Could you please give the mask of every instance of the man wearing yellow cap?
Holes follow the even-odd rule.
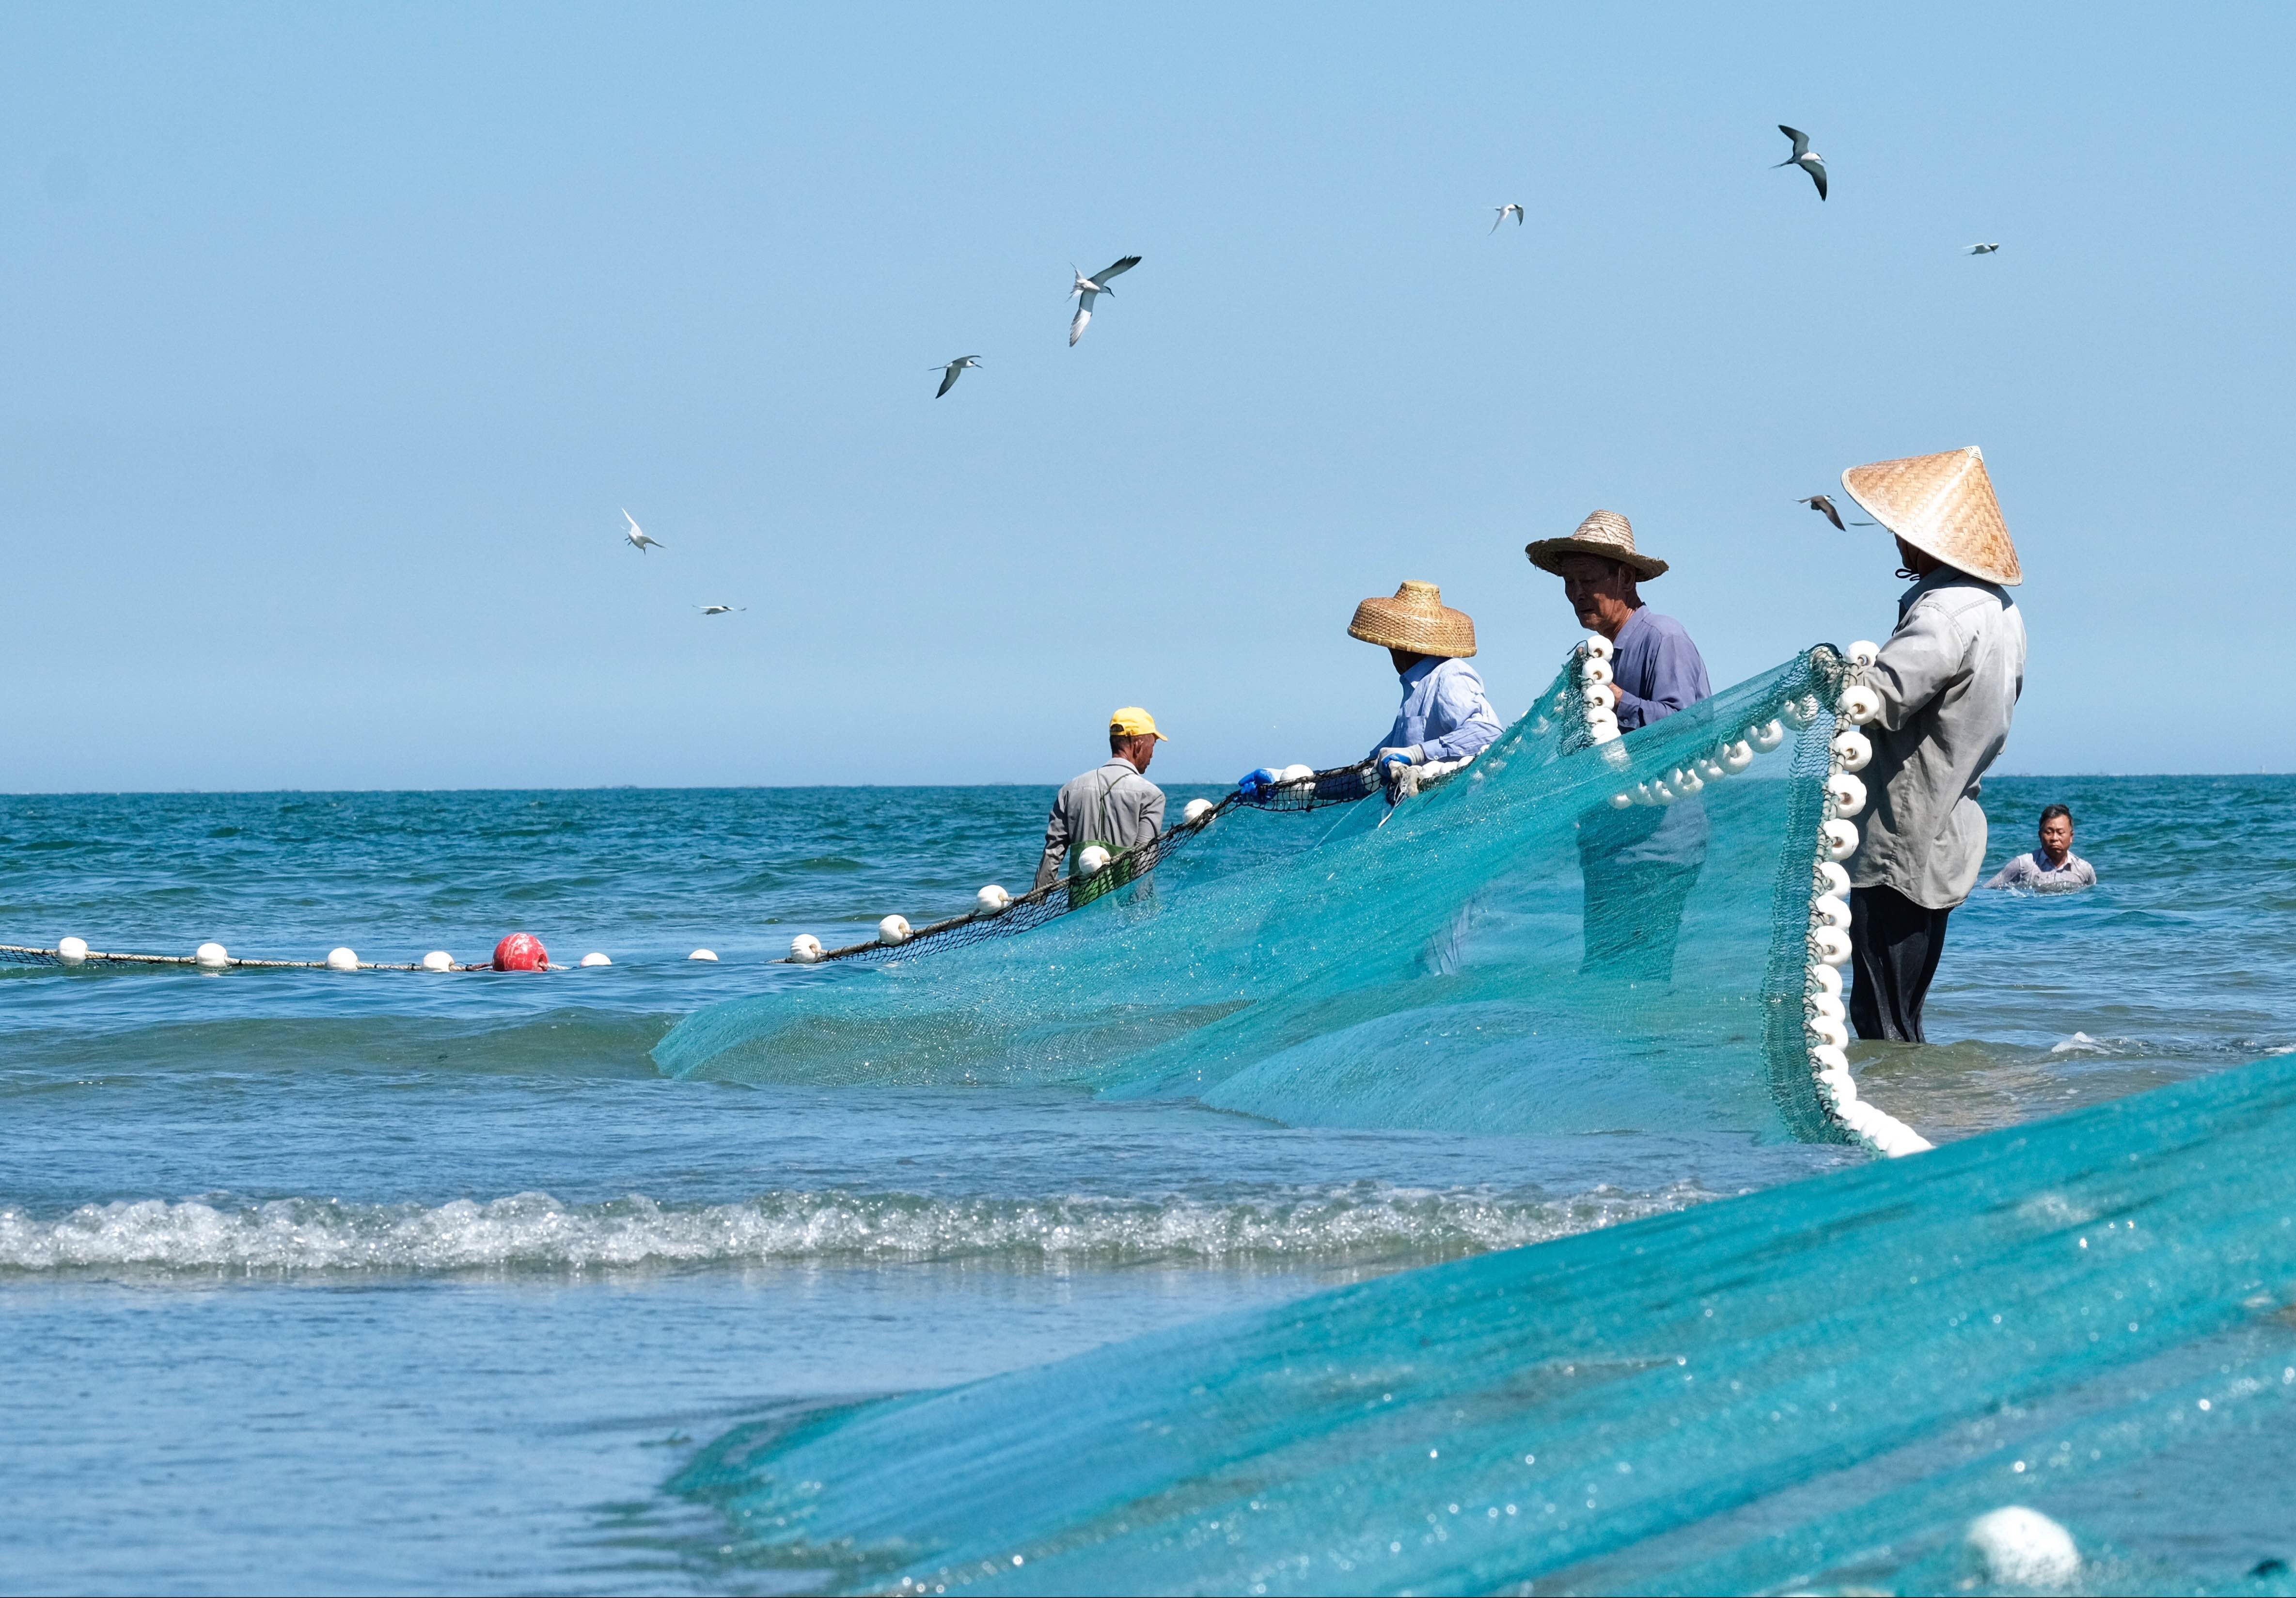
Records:
[[[1096,844],[1114,855],[1155,840],[1162,832],[1167,802],[1163,791],[1145,778],[1157,742],[1165,741],[1150,713],[1137,706],[1116,709],[1109,724],[1110,757],[1104,764],[1071,780],[1059,791],[1048,817],[1043,852],[1035,879],[1037,889],[1054,881],[1063,857]]]
[[[1975,887],[1987,846],[1987,823],[1978,799],[1980,778],[2005,747],[2022,681],[2027,643],[2023,621],[2005,589],[2021,582],[2021,570],[1978,447],[1853,467],[1842,474],[1843,488],[1896,539],[1901,577],[1914,580],[1898,602],[1898,622],[1865,679],[1881,698],[1880,715],[1865,729],[1873,750],[1863,776],[1871,808],[1857,820],[1861,843],[1849,861],[1853,977],[1849,1014],[1860,1038],[1921,1043],[1923,1003],[1940,959],[1948,916]]]

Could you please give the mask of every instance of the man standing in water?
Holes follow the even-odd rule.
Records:
[[[1866,730],[1874,750],[1863,776],[1871,799],[1858,848],[1850,860],[1853,984],[1849,1013],[1860,1038],[1923,1043],[1922,1008],[1941,954],[1948,917],[1976,884],[1986,847],[1986,819],[1978,800],[1980,778],[2004,749],[2022,683],[2027,642],[2021,617],[2005,588],[2021,583],[2021,569],[1977,447],[1852,468],[1842,474],[1844,488],[1897,540],[1901,578],[1914,579],[1898,602],[1898,623],[1865,678],[1881,697],[1880,715]]]
[[[2096,885],[2096,875],[2090,863],[2072,852],[2075,824],[2067,806],[2051,803],[2042,810],[2038,825],[2038,849],[2014,856],[1984,886],[1989,889],[2027,889],[2036,892],[2062,892]]]
[[[1711,695],[1703,660],[1681,623],[1648,609],[1639,598],[1638,583],[1664,574],[1668,562],[1636,552],[1631,523],[1622,514],[1597,509],[1569,537],[1537,541],[1525,547],[1530,563],[1563,579],[1565,595],[1581,626],[1611,640],[1616,714],[1622,733],[1643,728]],[[1702,807],[1693,796],[1654,812],[1597,810],[1581,819],[1578,841],[1585,883],[1585,970],[1635,979],[1669,980],[1681,917],[1703,862],[1708,830]]]
[[[1166,741],[1149,713],[1136,706],[1116,709],[1109,725],[1110,758],[1098,768],[1078,776],[1062,788],[1052,807],[1034,886],[1042,889],[1055,881],[1062,857],[1096,844],[1113,856],[1160,837],[1167,808],[1164,792],[1144,777],[1158,742]]]

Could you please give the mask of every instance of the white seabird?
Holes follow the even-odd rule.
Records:
[[[2001,247],[1997,242],[1974,243],[1965,248],[1964,252],[1975,256],[1997,252]]]
[[[929,369],[943,371],[945,375],[935,395],[936,398],[945,396],[953,387],[964,369],[980,367],[982,364],[977,356],[965,356],[953,360],[941,366]]]
[[[667,548],[640,529],[625,507],[622,512],[629,527],[625,535],[626,541],[643,553],[650,548]]]
[[[1523,206],[1514,203],[1509,203],[1495,208],[1497,214],[1491,231],[1495,233],[1511,213],[1520,226],[1524,221],[1525,214]]]
[[[745,610],[749,607],[735,607],[721,603],[703,604],[697,608],[704,617],[717,616]]]
[[[1094,303],[1098,294],[1113,292],[1108,281],[1137,265],[1143,258],[1136,254],[1122,258],[1090,278],[1078,270],[1069,296],[1080,301],[1070,330],[1069,345],[1074,347],[1092,318]]]
[[[1784,125],[1779,125],[1779,130],[1792,141],[1792,153],[1786,161],[1777,163],[1777,167],[1796,166],[1806,171],[1813,179],[1822,201],[1827,197],[1827,176],[1823,157],[1810,149],[1809,135]]]

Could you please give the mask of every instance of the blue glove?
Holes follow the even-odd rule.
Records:
[[[1276,772],[1272,768],[1263,766],[1253,770],[1239,779],[1236,786],[1240,794],[1248,801],[1257,800],[1267,796],[1275,783]]]

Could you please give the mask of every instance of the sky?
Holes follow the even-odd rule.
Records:
[[[1345,635],[1355,602],[1420,578],[1474,617],[1495,705],[1520,715],[1579,634],[1521,547],[1610,507],[1673,568],[1644,597],[1690,628],[1719,687],[1821,642],[1886,637],[1901,584],[1878,531],[1836,532],[1798,504],[1857,463],[1980,444],[2024,561],[2029,678],[2002,771],[2138,773],[2295,769],[2290,504],[2294,11],[2261,7],[1401,7],[79,6],[0,10],[0,627],[13,683],[0,715],[0,791],[1056,782],[1098,762],[1110,709],[1145,704],[1168,731],[1159,778],[1225,783],[1252,766],[1353,758],[1386,731],[1398,691],[1383,653]],[[1070,272],[1143,255],[1070,349]],[[1780,122],[1808,129],[1832,172],[1830,200],[1789,168]],[[970,353],[985,363],[937,400],[938,364]],[[620,541],[625,506],[667,547],[642,555]]]

